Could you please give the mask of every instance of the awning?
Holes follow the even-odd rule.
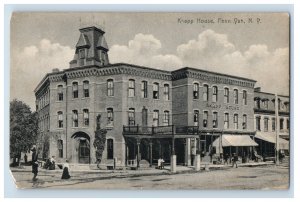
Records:
[[[245,135],[222,135],[222,139],[221,144],[222,142],[222,147],[237,146],[258,146],[258,144],[249,137],[251,136]],[[213,146],[216,147],[220,147],[220,138],[218,138],[213,142]]]
[[[276,142],[276,134],[274,133],[270,133],[264,132],[266,133],[261,132],[257,132],[255,136],[255,138],[256,138],[275,144]],[[279,149],[289,150],[289,141],[285,140],[286,139],[279,138]]]

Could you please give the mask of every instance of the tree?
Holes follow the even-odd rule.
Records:
[[[30,108],[28,105],[21,101],[15,99],[10,102],[10,156],[14,161],[14,165],[16,162],[16,157],[18,160],[18,166],[20,162],[21,152],[25,152],[29,151],[32,146],[36,144],[37,137],[38,131],[38,121],[36,112],[31,112]]]
[[[94,143],[93,144],[96,149],[96,161],[98,169],[99,167],[100,162],[101,164],[102,156],[103,152],[105,147],[106,139],[107,130],[105,129],[101,129],[100,123],[101,115],[98,115],[97,118],[97,127],[96,127]]]

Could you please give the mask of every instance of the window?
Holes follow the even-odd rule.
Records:
[[[198,110],[194,110],[194,126],[198,126],[199,124],[199,111]]]
[[[79,54],[78,52],[79,58],[79,64],[80,66],[84,65],[85,53],[85,49],[79,49]]]
[[[238,104],[238,90],[236,89],[234,89],[234,104]]]
[[[203,101],[208,101],[208,85],[204,84],[206,85],[203,85]]]
[[[63,101],[63,86],[61,85],[59,85],[57,91],[57,97],[58,101]]]
[[[83,114],[84,126],[88,126],[89,124],[89,110],[88,109],[84,109],[83,112]]]
[[[85,49],[79,49],[79,59],[84,59],[85,57]]]
[[[276,124],[275,120],[277,119],[273,118],[272,119],[272,131],[274,132],[276,129]]]
[[[224,129],[229,129],[229,115],[230,114],[226,113],[224,115]]]
[[[164,111],[164,115],[163,124],[164,126],[168,126],[169,124],[169,111]]]
[[[234,121],[233,119],[234,125],[234,129],[238,129],[238,114],[234,114]]]
[[[265,99],[263,103],[266,110],[267,108],[268,110],[268,99],[267,99],[266,100]]]
[[[193,99],[199,99],[199,84],[198,83],[194,83],[193,86]]]
[[[134,97],[135,95],[135,80],[131,79],[129,80],[129,84],[128,97]]]
[[[260,109],[260,100],[261,99],[257,98],[255,100],[255,107],[259,109]]]
[[[224,88],[224,103],[229,103],[229,89],[228,88]]]
[[[107,126],[113,126],[114,116],[113,112],[113,108],[107,108]]]
[[[268,130],[268,117],[264,117],[264,131],[267,132]]]
[[[261,131],[260,125],[260,121],[261,117],[259,116],[257,116],[256,119],[256,129],[257,131]]]
[[[63,140],[58,140],[57,143],[58,152],[58,156],[59,158],[63,158]]]
[[[63,128],[63,112],[59,111],[58,114],[58,128]]]
[[[114,96],[114,83],[113,79],[108,79],[107,82],[107,96]]]
[[[153,99],[159,99],[159,84],[158,83],[154,83],[153,88]]]
[[[244,114],[243,117],[243,124],[242,122],[243,126],[242,124],[243,128],[243,129],[247,129],[247,115]]]
[[[164,84],[164,96],[165,100],[169,100],[169,84]]]
[[[89,97],[89,81],[84,81],[83,84],[84,97]]]
[[[243,104],[246,105],[247,105],[247,91],[243,90]]]
[[[148,85],[147,81],[142,81],[141,92],[141,97],[143,98],[147,98],[148,96],[148,88],[147,90]]]
[[[135,124],[135,109],[134,108],[130,108],[128,114],[129,125],[132,126],[136,125]]]
[[[218,88],[215,86],[213,86],[212,91],[213,89],[212,98],[212,102],[217,102],[217,100]]]
[[[218,113],[217,112],[213,112],[213,128],[217,128],[218,126]]]
[[[208,113],[207,111],[204,111],[203,116],[203,127],[206,128],[207,127]]]
[[[282,117],[280,120],[280,130],[283,130],[284,119]]]
[[[73,82],[73,98],[78,98],[78,82]]]
[[[159,111],[158,110],[154,110],[153,113],[153,126],[159,126]]]
[[[289,131],[289,124],[290,126],[289,119],[286,120],[287,128]]]
[[[113,143],[113,139],[107,139],[107,159],[113,159],[114,155]]]
[[[73,118],[72,116],[73,122],[73,127],[78,127],[78,111],[77,110],[73,110]]]

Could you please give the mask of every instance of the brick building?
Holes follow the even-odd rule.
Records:
[[[95,27],[87,27],[80,30],[80,35],[76,47],[74,58],[70,63],[70,68],[60,71],[56,69],[46,75],[35,89],[37,111],[39,115],[40,139],[40,146],[44,152],[43,158],[54,155],[58,161],[65,159],[69,159],[71,163],[90,164],[95,163],[95,149],[93,145],[97,122],[96,117],[100,115],[100,127],[107,129],[106,143],[101,164],[111,164],[114,158],[119,166],[142,165],[150,166],[162,157],[168,163],[172,154],[176,154],[178,164],[191,165],[197,152],[206,153],[225,153],[232,149],[238,153],[245,152],[250,153],[252,147],[257,145],[253,140],[255,133],[254,119],[255,115],[253,110],[255,97],[254,86],[256,81],[244,78],[186,67],[172,72],[122,63],[110,64],[107,53],[109,49],[105,40],[104,31]],[[221,146],[229,136],[232,140],[231,144],[218,147],[212,143],[219,140]],[[241,146],[242,150],[237,149]]]
[[[274,147],[276,140],[276,127],[275,104],[275,94],[264,92],[263,93],[259,87],[255,88],[254,95],[254,103],[255,101],[254,110],[254,123],[256,131],[256,135],[255,138],[259,145],[257,149],[259,154],[263,156],[274,156]],[[279,118],[278,122],[279,136],[280,137],[279,142],[279,149],[289,151],[289,138],[290,140],[289,132],[290,120],[289,122],[290,109],[289,96],[277,95],[278,103],[278,110]]]

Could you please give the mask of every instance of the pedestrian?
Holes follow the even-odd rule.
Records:
[[[160,169],[164,169],[164,162],[165,162],[163,158],[161,158],[161,164]]]
[[[237,165],[238,157],[236,153],[233,154],[232,162],[232,166],[233,168],[235,164],[237,169],[238,166]]]
[[[228,160],[229,156],[227,152],[224,156],[224,165],[227,164],[228,166]]]
[[[67,159],[66,161],[63,165],[63,171],[61,179],[69,179],[71,177],[69,173],[69,164]]]
[[[161,158],[159,158],[158,161],[158,167],[157,165],[158,169],[161,169]]]
[[[55,161],[54,157],[56,156],[52,156],[50,159],[49,171],[50,170],[55,170]]]
[[[32,179],[34,181],[38,180],[37,179],[38,169],[38,155],[35,147],[34,147],[31,149],[32,153],[32,172],[34,175]]]
[[[24,160],[26,166],[28,159],[26,153],[24,155]]]

